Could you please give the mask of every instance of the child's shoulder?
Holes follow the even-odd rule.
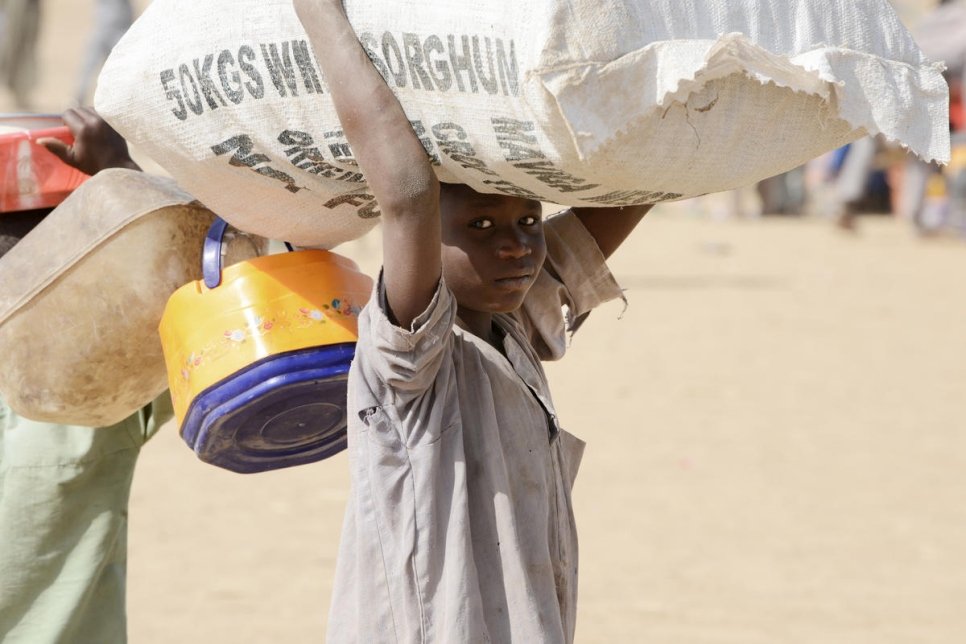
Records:
[[[385,383],[412,391],[428,386],[435,378],[446,353],[451,350],[453,330],[456,320],[456,302],[442,281],[426,309],[407,327],[399,326],[391,317],[391,313],[377,286],[373,296],[359,314],[359,332],[355,350],[356,358],[354,362],[359,364],[357,378]]]

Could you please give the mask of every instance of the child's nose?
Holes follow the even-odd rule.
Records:
[[[515,233],[508,233],[500,238],[497,250],[499,258],[504,259],[518,259],[526,256],[532,253],[532,249],[521,234]]]

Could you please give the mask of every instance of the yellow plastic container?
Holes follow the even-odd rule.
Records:
[[[164,352],[171,393],[182,436],[203,460],[240,472],[260,471],[318,460],[345,448],[345,382],[358,334],[358,316],[372,291],[372,282],[351,260],[325,250],[305,250],[253,258],[225,268],[220,274],[205,267],[210,286],[204,280],[193,282],[176,291],[168,302],[159,328]]]

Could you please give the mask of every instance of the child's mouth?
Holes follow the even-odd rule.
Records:
[[[515,290],[527,287],[530,283],[532,279],[532,274],[522,274],[515,276],[510,276],[496,279],[495,281],[497,285],[508,290]]]

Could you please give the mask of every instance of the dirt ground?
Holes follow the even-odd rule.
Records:
[[[821,219],[713,220],[682,206],[655,211],[611,264],[626,291],[630,305],[611,304],[596,313],[575,338],[568,358],[548,368],[563,424],[589,443],[575,492],[582,548],[578,642],[685,644],[959,644],[966,640],[966,283],[966,241],[917,238],[905,224],[886,217],[864,217],[857,234],[843,234]],[[145,447],[137,470],[130,511],[129,622],[131,643],[299,643],[322,641],[348,479],[345,457],[279,472],[242,476],[201,464],[168,425]],[[43,46],[44,78],[38,91],[39,108],[62,109],[86,32],[91,0],[50,0]],[[372,272],[378,260],[378,240],[366,239],[345,250]]]
[[[883,217],[863,221],[859,235],[845,236],[819,220],[710,221],[666,210],[654,213],[612,263],[631,303],[625,313],[617,303],[597,312],[575,339],[569,357],[549,369],[562,420],[589,444],[575,493],[582,548],[578,641],[678,644],[960,644],[966,633],[966,446],[964,396],[966,389],[966,242],[916,239],[906,227]],[[131,504],[130,614],[132,642],[305,642],[321,640],[347,483],[345,459],[244,478],[199,464],[170,426],[143,451]],[[372,265],[377,244],[352,254]]]

